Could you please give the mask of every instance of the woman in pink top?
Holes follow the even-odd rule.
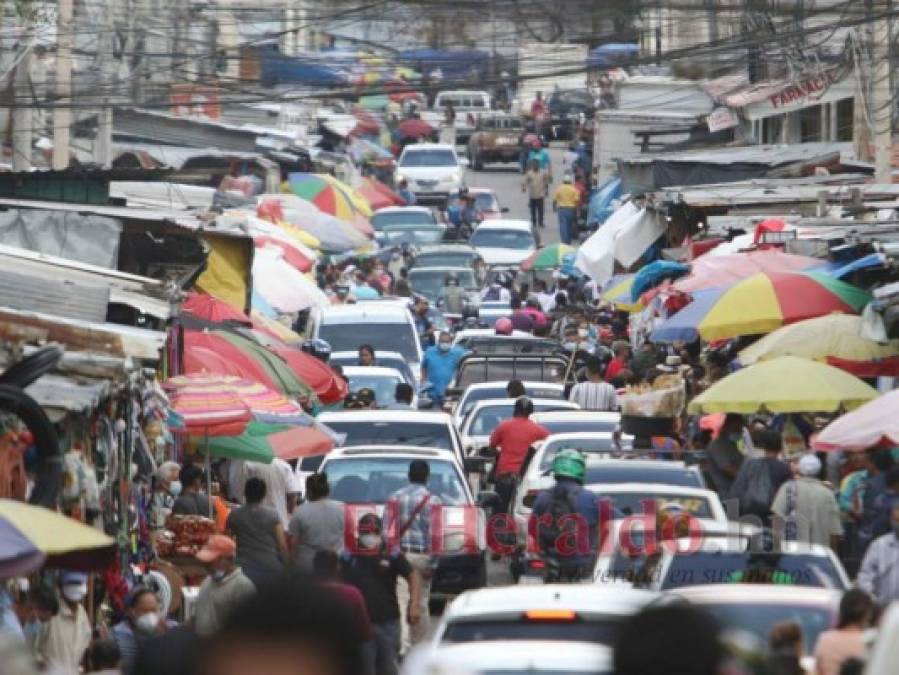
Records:
[[[872,598],[864,591],[857,589],[851,589],[845,593],[840,602],[838,623],[835,629],[823,632],[819,637],[814,650],[815,666],[815,675],[839,675],[843,662],[852,657],[863,658],[866,652],[863,636],[871,618],[874,606]]]

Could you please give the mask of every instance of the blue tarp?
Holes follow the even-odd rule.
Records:
[[[587,62],[588,68],[599,69],[608,69],[617,67],[626,64],[632,59],[636,57],[639,51],[639,47],[637,44],[625,43],[609,43],[597,47],[591,50],[588,55]]]
[[[312,55],[295,57],[287,56],[280,53],[275,46],[259,47],[258,51],[261,61],[261,81],[269,85],[283,83],[293,83],[325,87],[342,87],[349,85],[349,78],[348,71],[331,65],[321,57],[316,57]]]
[[[449,82],[476,79],[486,79],[490,57],[487,52],[476,50],[459,50],[419,49],[402,51],[395,57],[398,62],[411,67],[424,75],[431,74],[434,70],[439,69],[444,83]]]
[[[843,265],[835,265],[829,269],[823,270],[827,274],[835,278],[841,278],[858,270],[883,265],[885,262],[885,257],[879,253],[872,253]]]
[[[612,202],[620,198],[621,192],[621,179],[616,177],[608,180],[596,189],[591,196],[589,200],[587,219],[586,224],[590,227],[604,223],[606,220],[615,210],[612,206]]]
[[[655,287],[665,279],[675,279],[690,273],[690,266],[676,262],[657,260],[646,265],[636,272],[631,287],[631,300],[635,302],[648,290]]]

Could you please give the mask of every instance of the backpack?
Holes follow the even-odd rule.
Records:
[[[501,288],[498,284],[489,286],[483,300],[490,301],[501,301]]]
[[[557,557],[562,556],[556,547],[558,541],[572,541],[577,531],[577,523],[575,518],[564,518],[573,514],[577,514],[576,501],[573,494],[568,490],[555,487],[551,493],[551,499],[545,512],[550,518],[550,524],[540,524],[538,536],[541,552]]]
[[[729,496],[739,498],[740,515],[749,514],[765,517],[769,512],[775,496],[767,464],[764,459],[752,459],[743,462]]]

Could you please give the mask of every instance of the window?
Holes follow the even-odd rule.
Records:
[[[480,227],[470,238],[470,243],[476,247],[501,248],[517,250],[525,250],[534,247],[534,239],[531,233],[526,231],[518,230],[486,229]]]
[[[328,422],[328,426],[336,432],[347,435],[344,446],[373,445],[390,445],[399,444],[423,447],[432,447],[447,450],[453,450],[454,446],[448,425],[442,424],[415,422],[343,421],[338,418]],[[376,412],[371,419],[377,419]]]
[[[759,142],[771,144],[780,144],[782,140],[783,124],[783,115],[769,117],[762,119],[762,136]]]
[[[349,391],[356,392],[361,389],[366,388],[373,390],[375,393],[376,402],[378,406],[385,406],[395,403],[395,392],[396,386],[401,380],[393,376],[376,375],[372,376],[364,374],[355,374],[349,376]]]
[[[411,458],[359,457],[357,458],[340,458],[326,463],[324,468],[331,490],[331,498],[351,504],[363,504],[367,503],[384,504],[395,491],[408,485],[408,471]],[[444,506],[461,506],[467,504],[468,500],[460,475],[450,462],[427,459],[430,470],[428,489],[439,498]]]
[[[331,345],[333,351],[356,351],[361,344],[366,343],[371,344],[376,350],[395,351],[400,352],[408,362],[419,361],[418,342],[417,336],[411,323],[406,322],[386,323],[360,323],[334,323],[322,325],[319,330],[317,337],[326,341]]]
[[[505,620],[492,620],[460,621],[449,624],[443,637],[444,642],[454,643],[499,640],[558,641],[590,642],[608,645],[614,644],[621,624],[626,617],[609,616],[601,618],[577,619],[573,621],[544,621],[515,619]]]
[[[575,448],[584,454],[599,455],[615,453],[620,449],[611,433],[610,434],[607,436],[587,437],[579,439],[567,439],[555,441],[547,444],[543,454],[540,466],[541,471],[551,469],[552,461],[561,449],[568,448]]]
[[[766,640],[773,625],[782,620],[792,620],[800,625],[805,642],[805,653],[812,654],[820,632],[829,629],[836,621],[835,611],[824,606],[809,606],[796,603],[773,604],[742,603],[736,604],[701,603],[701,608],[711,614],[722,626],[736,628],[754,633],[762,641]]]
[[[399,211],[383,213],[375,213],[370,221],[373,228],[377,231],[381,231],[386,227],[397,225],[435,225],[435,220],[429,211]]]
[[[495,212],[500,210],[499,204],[494,194],[489,192],[481,192],[475,194],[475,205],[478,210],[483,211],[493,211]]]
[[[667,504],[675,503],[681,506],[685,512],[696,518],[709,519],[713,518],[711,505],[707,498],[686,496],[673,494],[641,492],[639,493],[613,493],[603,496],[611,499],[615,507],[625,515],[636,515],[645,513],[643,501],[648,500],[654,500],[656,510]]]
[[[853,141],[854,117],[854,98],[847,98],[836,102],[836,124],[837,128],[836,141]]]
[[[684,467],[672,467],[668,469],[651,468],[637,464],[630,466],[621,462],[614,462],[605,467],[603,463],[587,467],[585,483],[589,484],[602,483],[624,483],[637,482],[689,487],[704,487],[701,478],[697,472]]]
[[[821,112],[822,108],[819,104],[803,109],[799,111],[800,133],[801,142],[814,142],[822,140],[821,125],[822,116]]]
[[[429,300],[434,301],[439,297],[445,286],[446,279],[451,273],[457,276],[461,287],[465,289],[477,289],[473,271],[469,269],[447,271],[423,268],[417,269],[413,268],[409,274],[409,282],[412,289],[416,292],[425,295]]]
[[[450,149],[443,149],[435,148],[433,149],[405,151],[402,156],[399,165],[402,167],[451,167],[457,166],[457,162],[455,154]]]
[[[723,552],[699,552],[674,556],[662,584],[662,590],[698,584],[718,584],[749,583],[840,588],[844,585],[829,559],[822,556],[791,554],[739,552]]]
[[[445,231],[443,227],[435,227],[423,227],[419,229],[411,229],[407,227],[398,228],[394,227],[385,228],[382,232],[385,243],[390,246],[397,246],[402,244],[419,245],[439,244],[443,239]]]

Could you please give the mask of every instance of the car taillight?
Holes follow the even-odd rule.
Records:
[[[542,570],[546,568],[546,564],[543,560],[539,559],[533,559],[528,562],[528,568],[531,570]]]
[[[562,622],[573,621],[577,620],[577,614],[573,610],[555,609],[540,609],[536,610],[528,610],[525,614],[525,619],[533,621],[558,621]]]

